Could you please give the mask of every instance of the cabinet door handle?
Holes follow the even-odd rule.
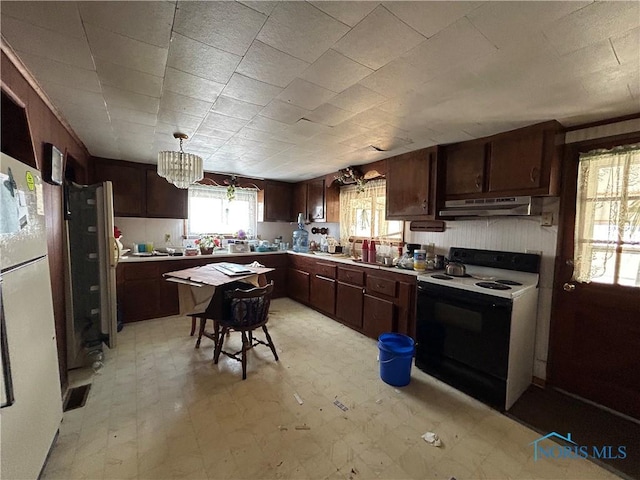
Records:
[[[428,206],[428,204],[427,200],[424,200],[422,204],[422,209],[426,211]]]
[[[531,171],[530,172],[530,181],[534,184],[537,180],[539,172],[539,169],[536,167],[532,167]]]
[[[478,190],[480,190],[482,186],[482,178],[480,174],[479,174],[476,176],[475,185]]]

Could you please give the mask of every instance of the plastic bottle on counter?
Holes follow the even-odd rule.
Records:
[[[424,271],[426,268],[426,250],[419,249],[414,251],[414,260],[413,264],[414,270],[419,271]]]
[[[309,250],[309,232],[304,229],[304,217],[301,212],[298,216],[298,229],[293,232],[293,236],[292,240],[293,246],[293,251],[296,252],[307,253]]]
[[[368,240],[364,238],[362,245],[362,262],[367,263],[368,263],[369,259],[369,249]]]
[[[368,262],[374,264],[376,263],[376,245],[374,240],[370,240],[372,241],[369,244],[369,249]]]

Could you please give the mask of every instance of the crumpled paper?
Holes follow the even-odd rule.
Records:
[[[431,445],[436,447],[440,447],[442,443],[440,439],[436,433],[432,432],[427,432],[421,436],[425,441]]]
[[[257,261],[253,261],[252,263],[248,264],[249,267],[260,268],[264,268],[265,266],[261,264]]]

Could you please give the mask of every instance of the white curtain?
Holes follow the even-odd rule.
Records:
[[[574,263],[574,280],[578,282],[594,282],[635,286],[640,286],[640,145],[631,145],[604,151],[595,151],[580,155],[576,207]]]
[[[403,227],[403,221],[386,221],[386,180],[382,180],[373,180],[366,183],[363,191],[356,185],[341,187],[340,192],[340,241],[342,245],[348,245],[348,237],[380,238],[378,237],[402,239]]]
[[[242,229],[249,235],[255,235],[257,226],[257,190],[253,189],[236,187],[234,199],[229,201],[227,187],[194,184],[189,187],[189,234],[232,234]]]

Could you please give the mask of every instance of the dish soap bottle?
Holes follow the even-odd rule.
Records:
[[[298,218],[298,229],[293,232],[293,252],[307,253],[309,249],[309,234],[304,228],[304,215],[301,213],[299,213]]]

